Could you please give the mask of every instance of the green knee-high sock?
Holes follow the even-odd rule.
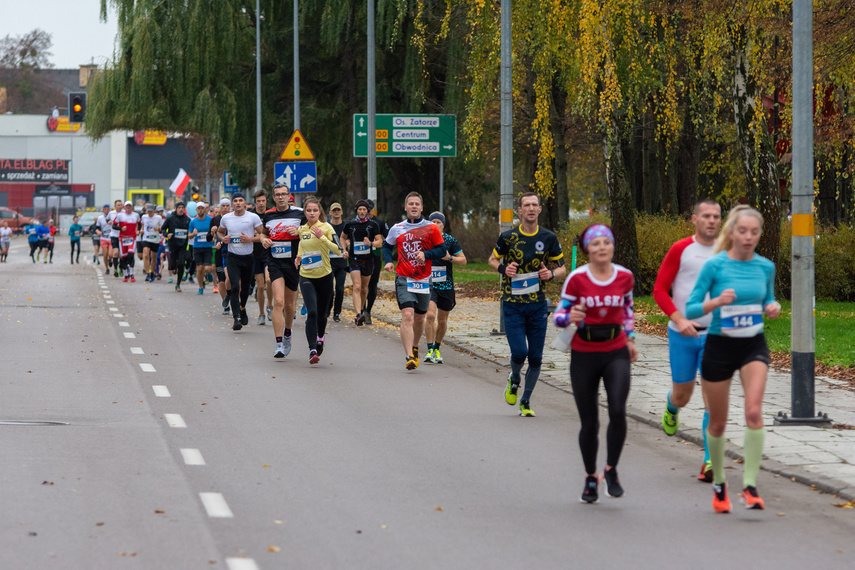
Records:
[[[715,484],[721,484],[726,482],[724,465],[725,447],[725,439],[724,435],[717,437],[712,436],[707,429],[707,440],[709,448],[711,465],[713,469],[713,480]]]
[[[755,430],[747,428],[745,430],[744,448],[745,460],[744,464],[743,487],[753,486],[756,487],[756,482],[760,467],[764,447],[765,433],[765,428]]]

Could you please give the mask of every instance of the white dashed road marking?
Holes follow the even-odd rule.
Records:
[[[130,326],[128,322],[121,321],[118,323],[120,327],[128,327]]]
[[[222,495],[221,493],[207,492],[198,493],[207,512],[208,516],[218,518],[232,518],[233,514]]]
[[[124,338],[128,339],[132,339],[136,338],[134,333],[126,332],[122,334],[124,334]]]
[[[186,428],[187,426],[180,414],[175,414],[165,413],[164,417],[169,427],[178,428]]]
[[[167,387],[162,385],[153,385],[152,387],[154,392],[157,397],[172,397]]]
[[[245,558],[227,558],[226,563],[229,570],[259,570],[258,567],[253,559]]]
[[[206,465],[206,464],[201,453],[198,449],[190,448],[183,448],[180,450],[184,461],[186,465]]]
[[[152,364],[146,363],[139,363],[140,369],[144,372],[156,372],[155,368]]]
[[[144,354],[144,352],[142,348],[138,347],[130,347],[130,352],[133,354]]]

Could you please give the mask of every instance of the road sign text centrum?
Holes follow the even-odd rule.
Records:
[[[376,114],[375,118],[376,140],[376,156],[381,157],[456,157],[456,115]],[[354,114],[354,157],[367,157],[368,143],[367,114]]]

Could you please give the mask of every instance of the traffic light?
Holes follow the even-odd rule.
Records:
[[[198,193],[193,193],[191,197],[193,201],[198,201],[200,198],[200,194]]]
[[[68,110],[69,122],[74,123],[80,123],[84,121],[86,110],[86,92],[72,92],[68,94]]]

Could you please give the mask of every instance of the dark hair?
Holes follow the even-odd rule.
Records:
[[[704,204],[718,206],[721,208],[719,203],[712,199],[703,199],[696,202],[694,206],[692,211],[693,215],[697,214],[700,206]]]
[[[289,193],[290,195],[290,189],[287,185],[283,184],[276,184],[273,188],[274,193],[277,189],[283,188],[286,189]]]
[[[267,200],[267,192],[263,189],[259,189],[253,194],[253,198],[256,199],[260,197],[265,197]]]
[[[320,201],[317,197],[313,196],[309,196],[303,200],[303,208],[304,212],[308,204],[313,203],[317,204],[320,212],[319,221],[326,222],[326,218],[325,213]]]
[[[527,197],[536,197],[538,201],[538,206],[542,205],[540,197],[537,193],[530,191],[523,192],[518,198],[517,205],[519,209],[522,205],[522,200]]]

